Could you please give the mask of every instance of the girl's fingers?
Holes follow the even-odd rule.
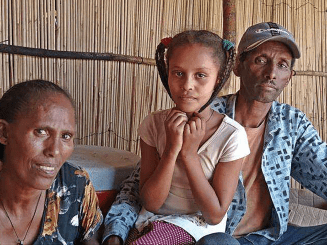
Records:
[[[171,120],[171,118],[176,116],[177,115],[185,115],[186,117],[186,113],[179,110],[173,108],[168,114],[166,120]]]
[[[188,120],[188,119],[185,113],[183,112],[176,111],[173,113],[169,113],[167,118],[166,120],[169,124],[171,123],[178,126],[181,125],[185,125],[185,124]]]
[[[186,124],[184,128],[184,133],[189,134],[191,133],[190,129],[190,125],[188,124]]]

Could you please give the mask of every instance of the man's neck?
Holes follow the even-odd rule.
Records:
[[[246,127],[256,128],[260,126],[261,124],[265,119],[271,107],[272,103],[264,103],[252,100],[248,100],[244,98],[240,93],[237,98],[236,104],[235,107],[235,114],[234,119],[243,126]]]

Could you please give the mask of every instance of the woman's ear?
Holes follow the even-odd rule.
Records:
[[[7,121],[3,119],[0,119],[0,143],[4,145],[8,144],[7,143],[7,133],[8,127],[9,125]]]

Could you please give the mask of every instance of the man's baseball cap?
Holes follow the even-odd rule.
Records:
[[[301,55],[298,47],[292,34],[282,26],[276,23],[270,22],[263,22],[254,25],[248,28],[242,37],[238,46],[238,55],[240,55],[244,52],[246,52],[254,49],[265,42],[270,41],[276,41],[284,43],[292,52],[293,58],[300,58]]]

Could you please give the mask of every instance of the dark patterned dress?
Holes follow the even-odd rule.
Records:
[[[51,187],[47,191],[47,196],[40,230],[37,238],[34,243],[35,245],[44,244],[78,244],[80,241],[87,240],[98,230],[103,221],[103,217],[99,207],[98,199],[93,186],[86,171],[81,168],[66,162],[61,168]]]

